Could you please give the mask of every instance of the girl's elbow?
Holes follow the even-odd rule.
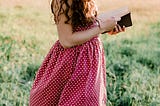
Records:
[[[78,45],[78,41],[79,40],[75,39],[75,35],[71,35],[69,36],[64,38],[60,40],[60,42],[64,49],[65,48],[70,48],[74,46]]]
[[[70,41],[60,41],[61,46],[65,49],[70,48],[74,46]]]

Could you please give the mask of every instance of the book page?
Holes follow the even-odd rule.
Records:
[[[106,12],[104,14],[100,14],[99,17],[101,17],[101,15],[103,15],[107,18],[108,17],[114,17],[118,20],[115,21],[119,21],[119,18],[129,13],[130,12],[128,8],[129,7],[124,7],[120,8]]]
[[[116,17],[121,17],[129,13],[129,11],[128,7],[121,7],[123,8],[119,8],[115,10],[112,10],[107,13],[109,15],[107,16]]]

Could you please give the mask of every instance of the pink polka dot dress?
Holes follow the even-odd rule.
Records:
[[[55,43],[51,48],[49,52],[45,58],[37,73],[32,87],[30,92],[29,105],[30,106],[106,106],[107,95],[106,94],[106,77],[105,60],[103,46],[101,41],[99,37],[97,36],[80,45],[75,46],[70,48],[64,49],[58,39]],[[95,26],[95,24],[92,24],[85,27],[79,27],[74,31],[83,31]]]

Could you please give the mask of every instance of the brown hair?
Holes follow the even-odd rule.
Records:
[[[97,9],[95,4],[95,0],[71,0],[71,2],[73,3],[69,4],[68,0],[52,0],[51,3],[51,10],[54,16],[54,20],[56,24],[57,22],[58,24],[59,18],[57,17],[64,13],[67,19],[65,22],[65,24],[70,24],[72,25],[72,29],[73,29],[79,26],[84,26],[89,23],[93,23],[94,20],[97,15]],[[94,16],[91,16],[91,14],[94,14]]]

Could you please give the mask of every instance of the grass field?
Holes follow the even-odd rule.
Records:
[[[132,12],[133,27],[127,29],[125,33],[118,34],[117,36],[113,36],[103,35],[101,37],[103,40],[105,51],[106,56],[107,82],[107,87],[108,101],[107,106],[160,106],[160,37],[160,10],[159,3],[160,5],[160,0],[141,0],[137,1],[131,0],[99,0],[98,4],[100,12],[102,12],[106,9],[109,10],[124,6],[128,6]],[[57,39],[57,32],[49,10],[49,1],[47,0],[5,0],[0,0],[0,106],[28,106],[28,101],[29,93],[35,74],[48,51]]]

